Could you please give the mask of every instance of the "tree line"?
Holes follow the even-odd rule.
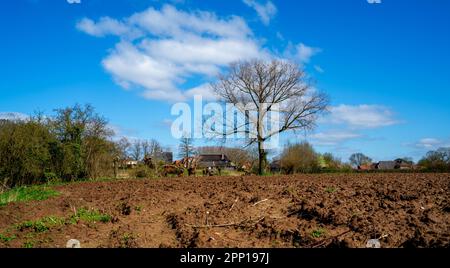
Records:
[[[312,173],[326,171],[351,170],[351,165],[343,162],[342,160],[331,153],[326,153],[322,154],[318,153],[310,143],[306,142],[299,142],[301,143],[288,144],[284,149],[279,158],[275,161],[276,165],[272,165],[271,169],[274,169],[286,174],[305,173]]]
[[[286,145],[283,151],[274,163],[271,168],[285,174],[304,173],[327,172],[336,172],[334,171],[347,172],[352,171],[360,166],[369,165],[373,163],[372,159],[362,153],[355,153],[350,156],[346,163],[331,153],[325,153],[323,154],[316,152],[313,146],[307,142],[300,142]],[[403,157],[402,160],[409,163],[413,166],[415,166],[414,171],[427,172],[450,172],[450,148],[440,148],[436,150],[428,152],[422,159],[415,163],[411,157]]]
[[[137,161],[142,161],[145,157],[149,156],[153,158],[158,158],[164,151],[168,150],[162,146],[157,140],[153,139],[148,140],[142,139],[137,139],[131,140],[127,138],[123,137],[116,142],[119,149],[120,155],[120,159],[127,159]]]
[[[112,162],[115,157],[119,157],[121,153],[120,147],[111,139],[114,133],[108,126],[107,119],[97,114],[91,105],[76,105],[72,107],[55,110],[55,116],[49,117],[40,114],[33,116],[26,120],[0,120],[0,182],[3,187],[11,187],[44,182],[59,179],[66,181],[71,181],[83,178],[95,178],[111,176],[113,172]]]
[[[438,172],[450,172],[450,148],[440,148],[436,150],[428,152],[418,163],[418,165],[422,167],[425,171]]]
[[[157,158],[164,150],[160,143],[155,140],[138,140],[130,141],[126,139],[114,140],[114,131],[110,128],[106,119],[95,112],[94,108],[90,105],[73,105],[75,106],[55,110],[54,116],[35,115],[26,120],[0,120],[0,186],[4,188],[46,182],[55,180],[70,181],[89,178],[113,177],[114,173],[114,162],[118,159],[132,159],[140,162],[147,155]],[[288,144],[278,158],[278,169],[285,173],[305,173],[322,171],[349,170],[358,165],[367,164],[373,162],[370,158],[362,154],[353,154],[347,163],[330,153],[321,154],[315,151],[312,145],[306,142]],[[250,146],[246,149],[215,146],[195,148],[189,139],[181,140],[180,149],[180,157],[196,154],[224,153],[238,167],[250,164],[254,167],[254,173],[260,173],[260,152],[258,148]],[[417,164],[421,171],[450,172],[450,148],[442,148],[428,152]],[[274,166],[266,164],[266,172]]]

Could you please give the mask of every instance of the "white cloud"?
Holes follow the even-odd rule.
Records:
[[[300,43],[296,48],[296,56],[301,63],[309,63],[311,58],[317,54],[321,52],[321,50],[320,48],[312,47],[306,45],[302,43]]]
[[[355,106],[347,105],[339,105],[341,106],[332,107],[330,110],[330,115],[323,120],[335,124],[344,124],[350,127],[355,128],[375,128],[389,126],[399,123],[398,121],[394,119],[394,115],[392,111],[388,108],[383,106],[377,105],[359,105]]]
[[[72,4],[81,4],[81,0],[67,0],[67,3]]]
[[[268,1],[264,4],[263,4],[256,0],[243,0],[244,3],[248,6],[254,9],[257,13],[263,24],[268,25],[269,25],[271,20],[274,18],[277,13],[277,9],[275,5],[270,1]]]
[[[202,96],[203,100],[208,101],[213,101],[218,99],[218,97],[213,91],[210,85],[208,84],[204,84],[197,87],[190,89],[186,91],[186,96],[190,98],[192,98],[197,95],[198,95]]]
[[[114,50],[104,59],[102,63],[105,69],[114,76],[116,81],[125,88],[129,88],[130,83],[132,83],[146,88],[144,95],[149,98],[162,99],[178,101],[183,99],[181,91],[180,93],[173,82],[178,79],[176,75],[180,72],[176,65],[165,62],[160,62],[156,59],[142,51],[131,43],[123,41],[117,44]]]
[[[90,35],[98,37],[114,35],[121,39],[102,61],[103,66],[114,78],[117,83],[126,89],[136,86],[142,87],[144,91],[142,95],[146,98],[171,101],[182,101],[192,96],[193,92],[200,92],[208,95],[203,98],[210,98],[209,94],[202,85],[189,91],[178,90],[180,86],[188,79],[197,76],[213,77],[219,73],[222,68],[235,61],[248,59],[269,57],[267,53],[263,50],[244,20],[240,17],[232,16],[225,18],[219,18],[214,13],[201,11],[186,12],[166,4],[161,10],[150,8],[142,12],[136,13],[119,21],[105,16],[96,22],[87,18],[82,19],[77,25],[78,29]]]
[[[190,34],[207,35],[218,37],[244,37],[252,33],[245,21],[241,18],[236,16],[232,16],[226,19],[219,18],[212,12],[199,11],[187,12],[180,10],[170,5],[165,5],[161,10],[157,10],[151,7],[142,12],[136,13],[127,19],[128,23],[139,27],[154,35],[162,37],[182,37]]]
[[[140,31],[134,28],[129,26],[124,23],[108,17],[101,17],[97,23],[92,20],[87,18],[83,18],[82,20],[78,22],[76,26],[78,30],[82,31],[90,35],[98,37],[102,37],[108,35],[126,36],[135,37],[142,35]]]
[[[0,112],[0,120],[26,120],[30,118],[30,116],[22,113],[14,112]]]
[[[321,66],[317,65],[315,65],[314,68],[317,72],[322,73],[324,73],[325,72],[323,68]]]
[[[131,140],[135,140],[137,139],[136,136],[138,133],[136,130],[128,128],[118,125],[109,123],[107,126],[108,128],[114,132],[114,134],[112,138],[117,141],[123,138],[125,138],[131,141]]]
[[[296,45],[289,43],[284,52],[284,57],[294,60],[298,62],[302,65],[308,64],[311,60],[311,58],[321,52],[323,52],[321,48],[309,46],[303,43],[300,43]]]
[[[173,123],[173,120],[171,119],[164,119],[163,121],[162,119],[161,125],[170,129]]]
[[[285,39],[282,33],[281,32],[277,32],[276,35],[276,36],[280,41],[284,41]]]
[[[323,146],[334,146],[342,143],[346,141],[362,137],[360,134],[348,131],[330,131],[326,132],[322,132],[311,135],[312,143],[316,145]]]
[[[445,141],[439,139],[433,138],[425,138],[420,140],[419,140],[414,146],[421,149],[433,150],[442,147],[446,147],[450,146],[450,143],[446,143]]]

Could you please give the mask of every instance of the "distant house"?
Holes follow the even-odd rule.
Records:
[[[155,164],[162,161],[163,162],[166,164],[172,164],[173,162],[173,153],[171,152],[157,152],[156,154],[150,155],[145,156],[143,160],[144,163],[147,163],[147,161],[150,161],[150,163]]]
[[[233,168],[234,166],[233,164],[225,154],[200,154],[199,157],[198,167],[201,168],[215,167],[226,168]]]
[[[275,160],[270,163],[269,168],[272,173],[277,173],[281,172],[281,161],[279,160]]]
[[[368,171],[377,169],[377,165],[379,164],[375,164],[369,163],[371,164],[364,164],[357,167],[358,170],[364,171]]]
[[[381,161],[374,165],[374,169],[379,170],[409,170],[414,169],[414,164],[413,162],[402,159],[397,159],[393,161]]]
[[[397,163],[394,161],[380,161],[377,165],[377,169],[380,170],[392,170],[396,169],[396,167]]]
[[[412,161],[408,161],[403,159],[397,159],[395,160],[396,164],[396,169],[405,170],[409,170],[414,169],[414,163]]]
[[[131,168],[135,168],[137,165],[138,167],[139,161],[127,159],[122,162],[122,167]]]
[[[157,154],[157,158],[167,163],[172,163],[173,161],[173,153],[171,152],[162,152]]]

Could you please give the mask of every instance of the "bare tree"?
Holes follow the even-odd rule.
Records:
[[[136,161],[140,161],[142,158],[142,141],[138,140],[137,140],[133,142],[131,148],[131,157]]]
[[[156,140],[152,139],[149,143],[149,151],[150,155],[151,155],[156,158],[160,156],[163,151],[163,148],[161,144]]]
[[[125,137],[123,137],[118,141],[116,143],[117,156],[121,159],[125,159],[128,158],[129,153],[131,145],[130,141]]]
[[[355,167],[359,167],[359,166],[372,163],[372,159],[369,157],[361,153],[354,153],[356,154],[352,154],[349,159],[351,164],[355,166]]]
[[[133,145],[131,155],[132,153],[133,158],[136,158],[137,156],[141,157],[145,157],[149,156],[152,157],[156,157],[161,154],[163,150],[161,145],[157,140],[153,139],[149,140],[144,140],[136,141]]]
[[[299,65],[288,61],[276,60],[269,62],[261,60],[255,60],[247,62],[239,62],[231,65],[227,74],[220,76],[218,82],[211,85],[215,92],[224,102],[233,104],[239,112],[243,114],[246,120],[244,124],[224,131],[223,135],[228,136],[243,132],[249,137],[246,145],[258,144],[259,170],[259,174],[263,174],[264,166],[266,162],[266,142],[273,137],[286,131],[306,130],[314,128],[318,115],[327,110],[328,100],[327,95],[314,90],[304,71]],[[266,126],[264,121],[270,112],[277,112],[280,116],[277,126],[271,126],[271,131],[266,131]],[[248,106],[253,107],[250,112]]]
[[[145,157],[146,157],[151,154],[150,147],[150,142],[148,140],[144,140],[141,142],[142,156]]]
[[[196,154],[196,151],[194,145],[193,147],[193,142],[192,138],[191,138],[186,135],[183,137],[182,137],[180,142],[179,149],[179,157],[183,158],[187,157],[191,157]]]

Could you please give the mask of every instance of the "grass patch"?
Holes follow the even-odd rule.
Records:
[[[32,186],[28,187],[19,187],[5,192],[0,194],[0,206],[6,205],[11,202],[23,202],[35,200],[45,200],[51,197],[59,195],[59,192],[44,186]]]
[[[112,220],[112,216],[108,214],[105,214],[101,213],[97,210],[89,210],[84,208],[80,208],[76,213],[76,214],[72,215],[70,219],[69,218],[70,223],[75,224],[79,222],[79,221],[90,222],[99,222],[106,223],[111,221]]]
[[[65,222],[64,218],[62,218],[50,216],[51,217],[45,217],[41,219],[34,221],[26,221],[22,223],[17,225],[16,228],[20,231],[28,230],[32,230],[34,232],[40,233],[48,231],[51,227],[63,225],[65,224]]]
[[[314,230],[311,234],[312,237],[315,238],[320,238],[327,233],[326,232],[324,229],[320,228],[321,229]]]
[[[9,242],[15,239],[17,237],[14,235],[9,236],[2,234],[0,234],[0,241],[4,242],[5,243]]]
[[[223,169],[221,172],[221,175],[224,176],[236,177],[241,176],[245,173],[241,172],[239,172],[239,171]]]
[[[335,193],[337,190],[337,188],[333,187],[329,187],[325,189],[325,192],[330,193]]]
[[[57,217],[51,216],[32,221],[26,221],[19,224],[15,225],[15,227],[18,231],[22,231],[29,230],[34,233],[43,233],[48,231],[53,227],[62,226],[68,224],[76,224],[81,221],[88,223],[94,223],[99,222],[106,223],[112,221],[112,216],[107,214],[103,214],[96,210],[90,210],[82,208],[77,211],[77,213],[72,215],[68,218]],[[3,240],[1,236],[0,240]]]
[[[25,248],[33,248],[34,247],[34,243],[30,241],[26,241],[23,245],[22,247]]]
[[[135,242],[135,238],[134,234],[130,233],[127,233],[123,234],[123,235],[120,243],[122,248],[131,248]]]

